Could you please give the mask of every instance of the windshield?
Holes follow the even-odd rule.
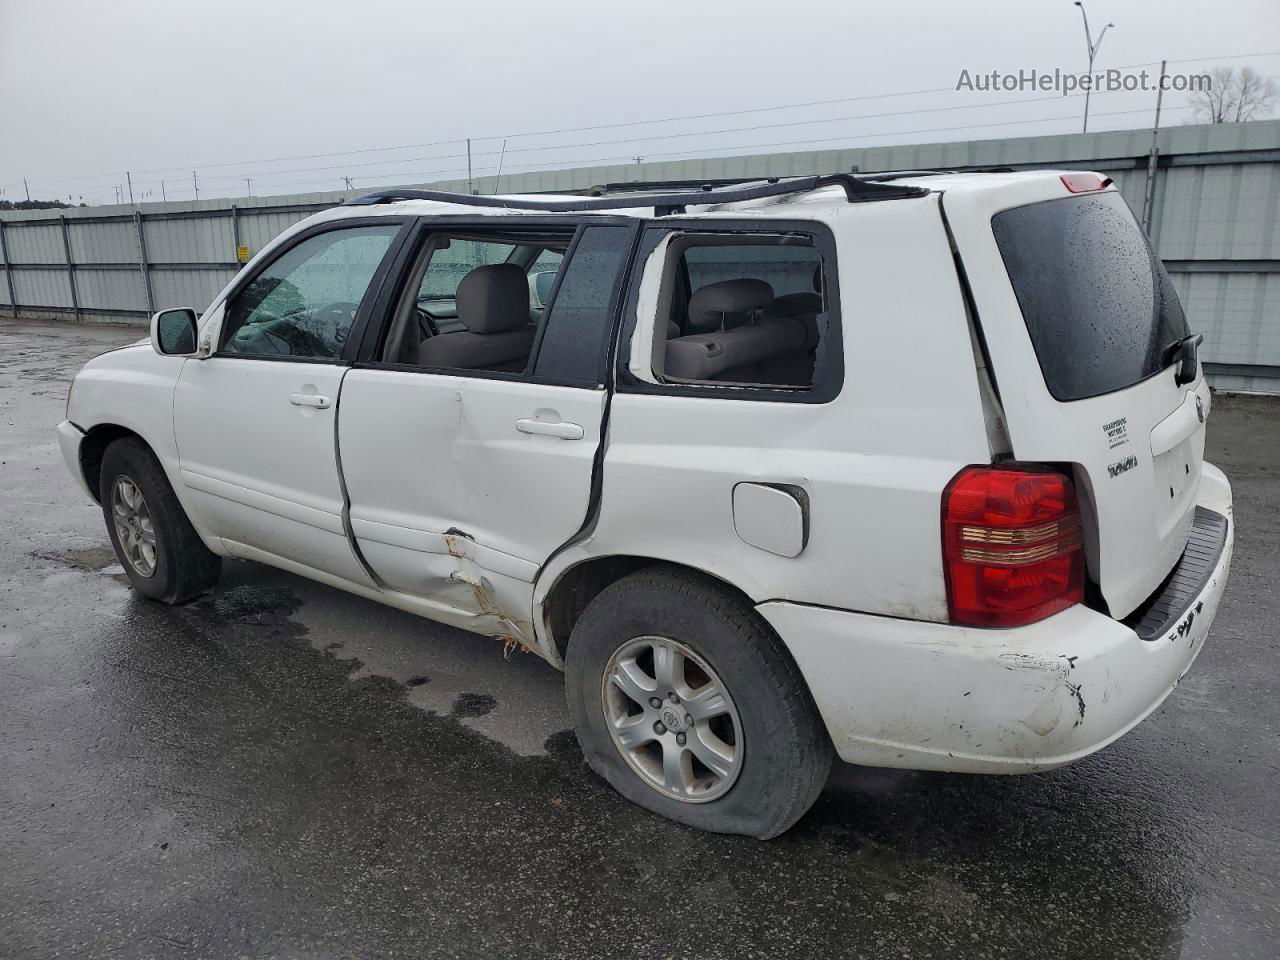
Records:
[[[1060,402],[1111,393],[1148,378],[1168,365],[1167,348],[1189,334],[1185,316],[1168,276],[1123,198],[1116,191],[1053,200],[1010,209],[993,216],[993,230],[1049,391]]]

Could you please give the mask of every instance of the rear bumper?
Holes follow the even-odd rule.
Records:
[[[1032,772],[1061,766],[1101,749],[1135,727],[1167,697],[1201,651],[1228,577],[1234,540],[1230,487],[1220,470],[1205,464],[1198,505],[1227,517],[1226,541],[1216,565],[1173,629],[1145,642],[1130,627],[1080,605],[1038,623],[1008,630],[986,630],[888,618],[782,602],[764,603],[758,608],[787,644],[804,675],[840,757],[847,762],[884,767],[994,773]]]
[[[77,425],[65,419],[57,425],[56,431],[60,449],[68,469],[86,495],[95,500],[97,499],[95,493],[88,488],[85,478],[80,457],[80,446],[85,434]]]

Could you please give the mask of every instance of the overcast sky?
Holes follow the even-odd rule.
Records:
[[[136,197],[159,200],[161,179],[169,199],[191,199],[191,169],[199,171],[201,197],[245,194],[288,193],[342,188],[344,174],[359,188],[465,176],[465,137],[472,137],[476,174],[493,173],[506,137],[505,172],[635,158],[657,159],[1076,132],[1084,100],[1036,92],[954,92],[960,71],[1085,70],[1087,53],[1078,8],[1069,0],[915,0],[909,3],[814,3],[804,0],[489,3],[465,0],[439,4],[406,0],[0,0],[0,199],[23,199],[23,176],[36,196],[110,203],[129,169]],[[1094,69],[1181,60],[1171,72],[1249,65],[1265,76],[1280,76],[1280,4],[1273,0],[1086,0],[1094,32],[1112,20]],[[1090,130],[1149,127],[1154,93],[1094,94]],[[1171,124],[1189,118],[1185,95],[1165,98]],[[693,114],[699,119],[639,123]]]

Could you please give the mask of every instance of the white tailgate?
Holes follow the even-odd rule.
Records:
[[[1056,400],[1043,370],[1045,343],[1039,359],[993,230],[992,215],[1005,209],[1070,197],[1056,175],[1006,184],[997,190],[948,192],[943,203],[969,277],[1016,460],[1072,464],[1085,521],[1090,578],[1099,585],[1113,617],[1124,617],[1156,590],[1183,551],[1191,524],[1200,477],[1210,394],[1201,374],[1192,384],[1176,385],[1173,366],[1121,389],[1084,399]],[[1138,277],[1124,251],[1107,246],[1113,235],[1103,230],[1083,257],[1106,264],[1102,282],[1085,294],[1096,303],[1124,302],[1124,284]],[[1058,363],[1086,362],[1088,351],[1075,345],[1089,337],[1098,344],[1098,327],[1069,333],[1058,346]],[[1105,349],[1119,351],[1131,346],[1118,337],[1114,341],[1103,331]],[[1074,237],[1061,238],[1064,259],[1075,257]]]

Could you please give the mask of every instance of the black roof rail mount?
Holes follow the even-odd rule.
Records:
[[[346,200],[345,206],[375,205],[413,199],[437,201],[467,206],[555,212],[574,212],[645,207],[654,207],[657,217],[685,212],[686,206],[731,203],[810,191],[829,186],[841,186],[849,203],[920,197],[929,193],[927,188],[869,181],[850,174],[839,173],[748,181],[730,181],[719,184],[715,181],[681,181],[678,188],[669,182],[657,186],[657,192],[625,192],[612,195],[572,198],[559,194],[559,199],[540,199],[534,196],[517,198],[460,194],[433,190],[390,190],[377,192]],[[619,188],[638,185],[611,185]]]
[[[1019,172],[1019,168],[1013,166],[1003,165],[993,166],[986,165],[969,167],[883,171],[862,173],[858,175],[864,179],[876,182],[885,182],[900,179],[961,174],[994,173],[1010,173]]]
[[[650,192],[660,190],[696,190],[704,192],[720,187],[759,182],[776,183],[782,178],[774,176],[750,179],[736,178],[714,178],[700,179],[608,182],[602,185],[594,185],[586,190],[587,196],[602,196],[620,193],[644,191]]]
[[[899,179],[938,176],[958,173],[953,169],[939,168],[935,169],[911,169],[871,172],[862,173],[858,176],[869,181],[879,183],[888,182]]]

